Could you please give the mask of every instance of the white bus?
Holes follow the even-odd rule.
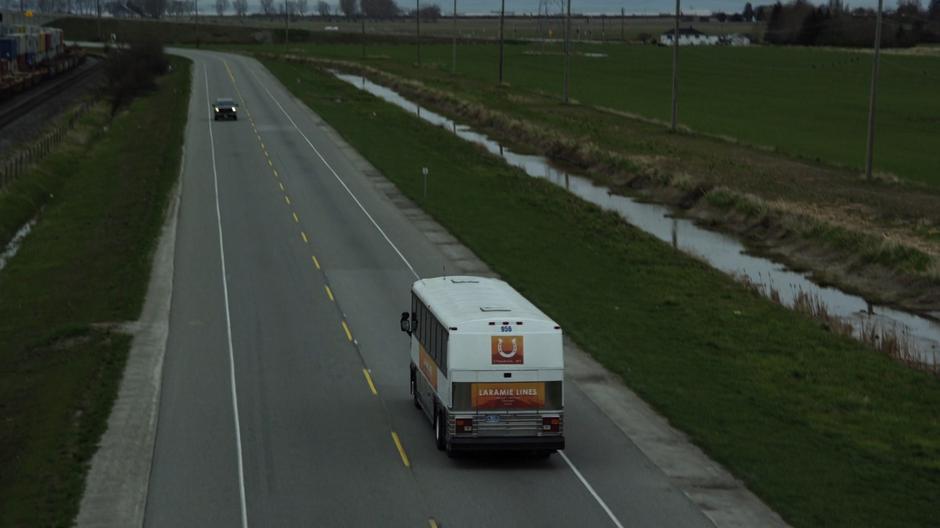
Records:
[[[564,448],[563,410],[564,406],[563,382],[564,370],[562,332],[559,326],[505,282],[496,279],[465,276],[451,276],[417,280],[412,287],[411,311],[401,315],[401,329],[410,336],[411,390],[416,406],[422,409],[434,427],[437,448],[450,453],[471,450],[525,450],[547,455]]]

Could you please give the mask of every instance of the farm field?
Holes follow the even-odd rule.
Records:
[[[672,28],[673,20],[667,17],[630,18],[590,16],[571,16],[572,39],[577,40],[608,41],[638,41],[646,37],[658,35]],[[515,17],[507,16],[504,23],[505,36],[509,39],[559,39],[563,37],[564,18],[560,16],[532,17]],[[331,32],[360,34],[363,28],[360,20],[350,19],[343,17],[306,17],[291,22],[291,30],[300,29],[315,33],[327,34]],[[461,38],[490,39],[498,38],[499,17],[457,17],[457,33]],[[703,32],[713,34],[743,33],[759,36],[763,29],[759,23],[703,21],[690,18],[682,22],[683,27],[690,25]],[[400,18],[388,20],[366,20],[365,31],[368,35],[395,35],[409,37],[415,34],[414,18]],[[445,8],[443,13],[446,17],[435,21],[421,21],[421,35],[442,38],[452,38],[454,26],[452,18],[446,18],[449,11]],[[285,25],[283,18],[268,18],[257,16],[247,20],[247,24],[283,31]],[[238,23],[231,17],[206,17],[208,23],[233,25]],[[336,29],[327,31],[327,27]]]
[[[683,48],[680,52],[680,83],[679,122],[701,133],[731,137],[743,143],[771,147],[786,154],[842,166],[861,172],[864,164],[867,114],[871,64],[870,55],[862,52],[753,46],[748,48]],[[878,102],[875,169],[904,180],[940,185],[940,164],[932,150],[940,139],[940,101],[934,95],[940,79],[940,61],[936,57],[887,54],[882,59]],[[571,62],[570,96],[581,103],[614,109],[664,121],[670,118],[671,84],[671,50],[654,46],[577,43]],[[414,44],[367,45],[364,58],[361,44],[291,44],[289,52],[359,61],[403,75],[438,82],[451,67],[451,46],[447,44],[426,44],[421,47],[422,69],[415,68],[416,52]],[[518,43],[505,45],[505,81],[514,88],[561,96],[563,72],[562,47],[552,43]],[[497,81],[498,47],[494,44],[469,44],[458,47],[458,77]],[[282,46],[252,46],[245,51],[285,51]]]

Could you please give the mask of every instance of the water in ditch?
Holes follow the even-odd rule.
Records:
[[[18,230],[10,241],[0,254],[0,272],[4,269],[7,264],[15,255],[18,251],[23,241],[35,225],[39,217],[37,215]]]
[[[333,71],[336,77],[418,116],[429,123],[440,126],[461,138],[483,147],[492,154],[502,157],[506,162],[525,171],[530,176],[545,179],[604,209],[617,212],[629,223],[689,254],[695,255],[720,271],[739,278],[745,278],[765,292],[776,291],[783,305],[792,306],[798,295],[803,294],[820,299],[830,313],[853,325],[857,332],[864,328],[873,329],[880,335],[887,333],[896,335],[910,344],[916,361],[934,365],[940,362],[940,323],[917,315],[869,303],[864,298],[846,293],[836,288],[820,286],[812,281],[806,274],[795,272],[771,260],[747,254],[744,245],[733,237],[699,227],[690,220],[674,218],[668,207],[639,202],[628,197],[611,193],[608,188],[596,185],[589,179],[556,168],[544,157],[513,152],[487,136],[409,101],[396,92],[362,77]]]

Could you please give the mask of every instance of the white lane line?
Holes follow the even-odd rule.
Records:
[[[319,151],[299,128],[291,117],[259,78],[253,69],[249,69],[256,80],[291,123],[295,130],[302,136],[305,141],[344,188],[375,227],[399,256],[416,278],[421,279],[413,267],[398,248],[389,238],[340,177]],[[579,480],[605,512],[617,528],[623,528],[623,526],[608,506],[568,457],[561,451],[557,451]]]
[[[241,527],[247,528],[247,512],[244,479],[242,445],[240,429],[234,361],[233,345],[226,271],[220,208],[218,180],[214,142],[214,137],[212,129],[212,115],[210,109],[208,125],[212,166],[215,190],[215,203],[216,207],[220,248],[222,281],[224,297],[230,371],[230,378],[238,460],[238,470],[241,516]],[[208,69],[204,65],[205,85],[206,96],[209,101]]]
[[[558,451],[558,453],[571,469],[580,481],[586,488],[608,516],[614,525],[618,528],[623,528],[623,526],[614,514],[603,500],[597,493],[577,468],[565,454],[563,451]]]
[[[289,114],[258,77],[253,69],[249,69],[256,80],[291,123],[293,127],[303,138],[308,145],[334,176],[368,219],[397,254],[417,280],[421,278],[417,273],[414,268],[399,249],[392,241],[342,179],[320,152],[300,129]]]

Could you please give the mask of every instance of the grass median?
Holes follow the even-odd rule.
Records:
[[[404,192],[556,320],[584,348],[747,484],[790,522],[799,526],[930,526],[936,522],[936,499],[940,492],[940,383],[935,377],[906,368],[850,340],[826,332],[819,324],[763,299],[722,274],[627,225],[614,214],[607,213],[542,180],[530,178],[482,150],[315,69],[268,60],[266,66]],[[422,166],[430,168],[436,182],[427,199],[422,196],[420,175]]]
[[[63,146],[0,196],[0,211],[30,203],[35,209],[42,207],[38,223],[0,276],[0,433],[0,526],[69,526],[78,510],[88,463],[106,426],[129,349],[130,337],[116,330],[116,323],[137,320],[145,297],[153,251],[164,219],[170,190],[177,178],[187,111],[190,77],[189,61],[173,57],[173,72],[159,79],[157,89],[137,99],[111,119],[109,106],[103,103],[87,113]]]

